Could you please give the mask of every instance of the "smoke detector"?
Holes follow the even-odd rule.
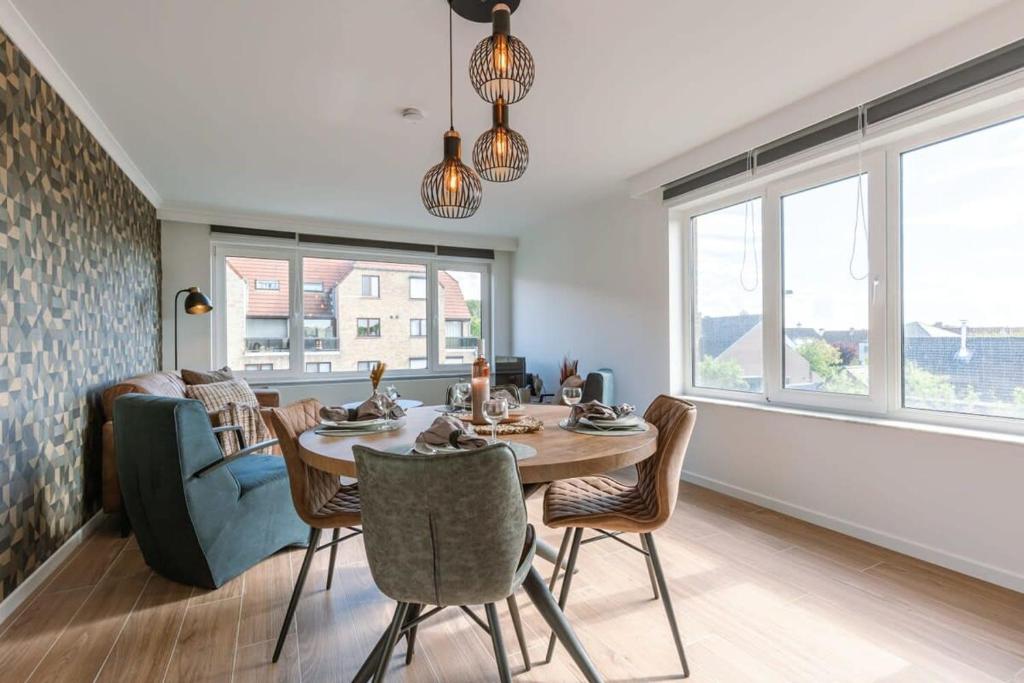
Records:
[[[425,116],[424,112],[420,109],[415,107],[407,107],[401,110],[401,116],[404,121],[411,123],[416,123],[423,120]]]

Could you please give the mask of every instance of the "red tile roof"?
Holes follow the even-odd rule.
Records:
[[[446,271],[438,271],[438,278],[440,286],[445,290],[444,320],[467,320],[471,319],[471,315],[467,305],[459,283]]]
[[[248,317],[287,317],[289,312],[288,262],[283,260],[241,257],[227,257],[226,264],[248,284]],[[423,266],[411,264],[312,258],[306,258],[303,263],[305,283],[324,282],[324,292],[303,292],[303,298],[305,315],[310,318],[333,316],[333,291],[353,270],[394,271],[417,273],[424,273]],[[446,320],[469,320],[471,316],[459,283],[445,271],[438,271],[439,284],[445,290],[445,303],[444,316]],[[274,290],[256,289],[256,280],[277,281],[279,289]]]

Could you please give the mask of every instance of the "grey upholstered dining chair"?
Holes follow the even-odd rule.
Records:
[[[535,550],[534,530],[529,524],[515,457],[509,446],[500,443],[476,450],[430,456],[404,455],[375,451],[359,445],[353,446],[361,495],[364,539],[369,568],[379,590],[398,603],[391,623],[353,681],[382,680],[398,638],[408,636],[406,663],[410,662],[419,624],[447,606],[459,606],[490,634],[500,680],[512,681],[494,603],[509,599],[521,584],[540,612],[555,630],[589,680],[600,680],[532,563]],[[510,599],[509,604],[521,645],[525,651],[517,610]],[[468,606],[484,604],[486,623]],[[437,606],[423,613],[428,605]]]

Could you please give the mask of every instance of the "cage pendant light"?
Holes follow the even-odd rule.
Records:
[[[525,172],[528,164],[529,150],[525,138],[518,132],[508,127],[508,108],[503,99],[499,98],[492,108],[493,127],[478,137],[473,150],[473,162],[476,169],[483,179],[493,182],[509,182],[519,179]]]
[[[421,198],[426,209],[432,215],[443,218],[457,219],[470,217],[476,212],[482,202],[482,184],[476,172],[461,161],[461,138],[453,124],[453,74],[452,9],[449,3],[449,83],[450,105],[450,128],[444,135],[444,160],[428,170],[421,183]]]
[[[506,104],[513,104],[524,98],[533,84],[535,69],[533,58],[525,44],[510,33],[510,6],[499,2],[492,9],[492,34],[477,45],[470,57],[469,74],[472,85],[481,98],[490,103],[496,103],[500,97]]]

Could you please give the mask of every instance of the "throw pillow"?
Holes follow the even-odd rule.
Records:
[[[217,383],[235,379],[232,370],[227,365],[219,370],[213,370],[206,372],[185,369],[181,370],[181,377],[186,385],[199,385]]]
[[[258,400],[249,385],[243,380],[231,380],[227,381],[186,386],[186,396],[201,401],[208,412],[215,417],[214,421],[220,426],[233,425],[241,426],[246,446],[270,439],[270,433],[260,414]],[[226,455],[241,449],[235,431],[227,431],[219,434],[221,446]]]

